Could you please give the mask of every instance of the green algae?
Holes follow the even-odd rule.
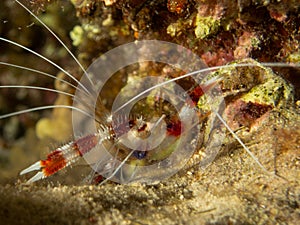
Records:
[[[258,85],[254,87],[246,94],[240,98],[246,102],[255,102],[261,104],[271,105],[273,107],[282,107],[292,103],[294,99],[293,96],[294,96],[294,92],[293,88],[289,85],[288,85],[286,81],[280,77],[273,76],[265,81],[263,84]]]
[[[289,55],[288,54],[287,61],[291,63],[300,64],[300,51],[292,53]]]
[[[70,33],[70,36],[73,42],[71,43],[75,46],[79,46],[82,42],[84,33],[84,31],[81,26],[77,25],[77,27],[76,25]]]
[[[227,66],[222,69],[216,71],[207,76],[204,80],[204,82],[214,77],[218,76],[222,79],[221,83],[224,94],[224,98],[233,95],[241,95],[241,99],[247,102],[257,102],[261,104],[271,105],[274,107],[279,107],[288,105],[293,103],[294,99],[294,90],[292,86],[286,81],[281,77],[277,75],[269,68],[265,67],[254,60],[250,59],[244,59],[233,62]],[[198,107],[206,111],[210,109],[207,106],[207,97],[203,96],[198,103]],[[251,64],[254,66],[244,67],[238,67],[239,64]]]
[[[195,27],[195,34],[196,38],[203,39],[216,33],[220,27],[221,24],[219,19],[216,19],[210,16],[206,17],[201,16],[199,15],[196,16]]]

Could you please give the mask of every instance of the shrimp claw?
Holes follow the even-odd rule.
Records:
[[[77,140],[64,145],[58,148],[50,153],[45,160],[38,161],[20,172],[20,176],[33,171],[40,170],[32,178],[27,181],[27,183],[32,183],[50,176],[70,165],[74,163],[84,154],[88,152],[95,147],[98,143],[98,133],[92,135],[88,135]]]

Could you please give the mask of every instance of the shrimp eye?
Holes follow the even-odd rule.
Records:
[[[138,159],[143,159],[147,154],[147,152],[145,151],[134,151],[133,154],[133,156],[137,158]]]

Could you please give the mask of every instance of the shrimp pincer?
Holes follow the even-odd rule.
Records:
[[[50,153],[45,160],[40,160],[20,172],[20,176],[33,171],[40,170],[32,178],[27,181],[29,183],[35,182],[35,181],[46,178],[67,167],[73,164],[84,154],[94,148],[98,143],[99,136],[96,134],[92,135],[89,135],[81,138],[73,142],[71,142],[60,147]]]

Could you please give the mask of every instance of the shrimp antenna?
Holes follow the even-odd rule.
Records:
[[[35,55],[48,62],[67,75],[77,83],[89,94],[91,94],[85,86],[83,85],[72,75],[60,66],[52,61],[46,57],[18,43],[4,38],[0,37],[0,40],[4,41],[19,47],[26,50]]]
[[[76,96],[70,93],[49,88],[47,88],[36,86],[20,85],[2,85],[4,86],[0,86],[0,89],[5,88],[15,88],[30,89],[39,90],[48,91],[72,97],[73,101],[76,101],[83,104],[87,104],[76,97],[78,96]]]
[[[20,85],[2,85],[1,87],[0,85],[0,89],[5,88],[17,88],[28,89],[41,90],[48,91],[56,93],[61,94],[72,97],[74,100],[75,96],[73,94],[62,91],[56,90],[55,89],[47,88],[36,86]]]
[[[83,114],[90,117],[91,118],[93,118],[93,116],[89,113],[79,108],[73,106],[61,105],[47,105],[49,106],[44,106],[32,108],[15,112],[6,114],[4,115],[0,115],[0,120],[6,118],[18,115],[35,111],[50,109],[57,108],[63,108],[70,109],[78,111]]]
[[[115,113],[119,111],[131,103],[145,94],[155,89],[163,86],[178,80],[192,76],[197,75],[200,73],[210,72],[213,71],[224,68],[237,67],[248,67],[252,66],[252,67],[260,65],[258,65],[251,63],[240,63],[242,64],[228,65],[218,66],[207,68],[202,69],[191,72],[178,77],[173,78],[171,79],[155,85],[147,89],[136,95],[118,108],[113,112]],[[276,67],[295,67],[293,66],[299,67],[300,65],[300,64],[293,65],[289,65],[285,63],[270,63],[266,62],[268,63],[260,63],[261,65],[271,67],[271,66]]]
[[[40,19],[30,10],[23,4],[20,1],[16,0],[14,0],[28,12],[40,23],[53,35],[56,39],[67,51],[70,55],[75,61],[79,66],[81,68],[85,75],[88,79],[91,84],[93,84],[93,83],[88,75],[88,73],[87,72],[79,61],[71,51],[57,35]]]
[[[68,85],[76,90],[77,88],[76,86],[67,81],[57,77],[51,74],[41,71],[31,68],[22,66],[21,65],[13,64],[5,62],[0,61],[0,65],[3,65],[20,69],[25,70],[32,72],[49,77],[55,79],[53,80],[57,80]],[[88,96],[86,92],[83,92],[84,94]],[[77,90],[81,91],[83,90],[79,89]]]
[[[223,124],[227,129],[233,136],[241,145],[245,150],[254,160],[264,172],[269,173],[269,172],[259,161],[249,149],[241,140],[237,135],[229,126],[219,113],[217,111],[213,110],[213,111],[216,115],[218,118]]]
[[[131,151],[126,157],[120,164],[113,172],[113,173],[99,184],[100,185],[102,185],[108,181],[116,175],[116,174],[122,167],[130,157],[133,153],[134,151],[135,150],[131,150]]]

